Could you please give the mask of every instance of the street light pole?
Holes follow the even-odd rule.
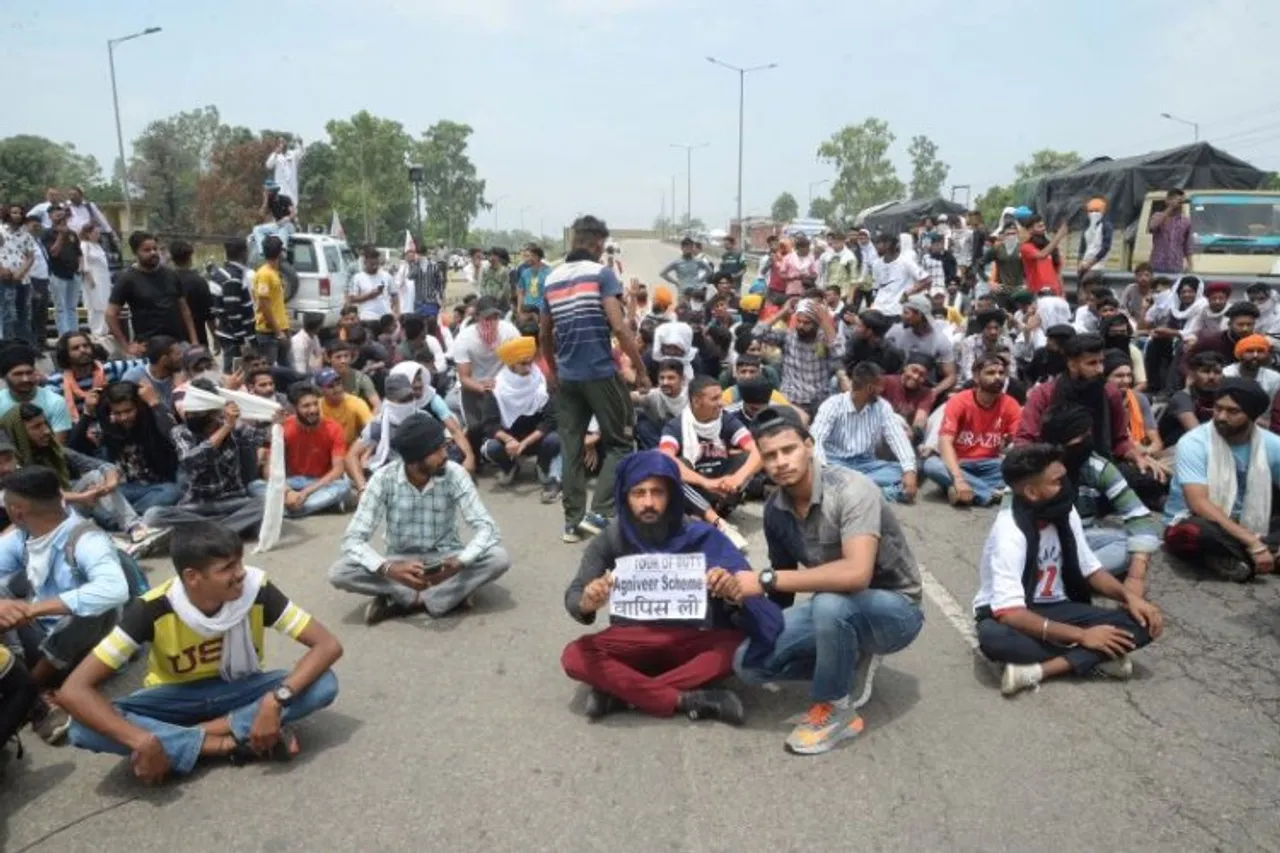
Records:
[[[819,186],[831,183],[831,179],[823,179],[818,181],[810,182],[808,186],[808,204],[812,207],[814,189]]]
[[[520,209],[519,215],[520,223],[520,230],[523,231],[525,230],[524,218],[524,214],[528,211],[532,209],[532,205],[526,205]]]
[[[410,165],[409,170],[409,178],[414,187],[415,204],[414,209],[416,229],[417,232],[414,239],[415,244],[423,240],[422,225],[421,194],[421,187],[424,176],[424,168],[419,165]]]
[[[692,219],[691,212],[692,165],[692,150],[708,147],[709,143],[687,144],[672,143],[671,147],[685,150],[687,157],[687,193],[686,216],[686,228],[690,227]]]
[[[712,57],[708,55],[707,60],[713,64],[721,66],[738,73],[739,77],[739,124],[738,147],[737,188],[737,201],[736,208],[741,240],[743,229],[742,219],[743,215],[743,167],[744,133],[745,77],[750,72],[776,68],[778,63],[771,63],[745,68],[739,67]]]
[[[510,196],[504,194],[496,199],[490,204],[493,216],[493,228],[495,235],[498,230],[498,204]]]
[[[1167,112],[1162,112],[1161,117],[1171,121],[1192,127],[1193,131],[1193,140],[1199,142],[1199,126],[1197,122],[1187,120],[1171,114]]]
[[[108,40],[109,63],[113,102],[115,125],[121,169],[121,180],[124,203],[124,221],[120,224],[133,230],[131,204],[123,139],[114,56],[115,45],[161,31],[161,27],[152,27],[123,37]]]

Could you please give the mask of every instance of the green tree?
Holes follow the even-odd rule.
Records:
[[[1028,161],[1015,164],[1014,168],[1015,182],[1027,180],[1079,165],[1082,161],[1081,157],[1076,151],[1062,152],[1049,149],[1041,149],[1033,153]]]
[[[982,214],[984,223],[991,228],[996,227],[1001,212],[1007,207],[1013,206],[1014,193],[1012,187],[1007,186],[995,185],[975,199],[973,207]]]
[[[908,149],[908,155],[912,164],[910,195],[911,199],[931,199],[939,196],[949,171],[949,165],[937,159],[938,146],[926,136],[918,135],[913,137]]]
[[[861,124],[844,127],[819,146],[817,153],[819,160],[833,165],[838,173],[830,194],[836,214],[848,219],[872,205],[901,198],[906,191],[886,153],[895,139],[884,120],[868,117]]]
[[[335,166],[331,201],[345,221],[348,238],[352,243],[390,241],[412,221],[412,189],[408,177],[408,156],[413,140],[400,123],[361,111],[347,120],[330,120],[326,126],[334,153]],[[307,167],[304,159],[303,174]]]
[[[443,238],[450,242],[466,234],[468,225],[481,209],[490,207],[484,201],[485,181],[478,178],[476,168],[467,154],[468,140],[473,131],[469,125],[442,119],[431,127],[411,147],[411,156],[424,170],[422,193],[426,217],[426,232],[434,239]]]
[[[43,200],[47,188],[51,186],[64,190],[73,185],[82,187],[91,198],[101,198],[93,192],[102,186],[103,178],[100,165],[93,156],[79,154],[70,143],[57,143],[43,137],[31,135],[17,135],[0,140],[0,197],[7,202],[30,205]]]
[[[307,145],[299,170],[299,192],[298,207],[300,216],[304,222],[322,225],[328,228],[335,203],[337,160],[335,148],[326,141],[318,141]]]
[[[219,142],[252,138],[252,133],[245,128],[230,128],[222,124],[217,107],[208,106],[152,122],[135,140],[129,172],[131,191],[136,192],[150,209],[153,226],[160,230],[193,231],[197,217],[195,206],[196,190],[200,176],[212,167],[215,148]]]
[[[821,220],[833,226],[836,224],[836,215],[835,204],[831,199],[823,197],[819,197],[813,199],[810,203],[807,215],[809,218]]]
[[[771,207],[771,218],[776,222],[785,223],[793,220],[799,216],[799,206],[795,197],[788,192],[783,192],[776,198]]]

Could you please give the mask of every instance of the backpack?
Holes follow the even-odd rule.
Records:
[[[141,566],[133,556],[117,547],[115,551],[127,581],[130,599],[139,597],[150,589],[150,584]],[[95,523],[87,519],[73,528],[64,545],[64,557],[74,576],[80,585],[88,582],[87,573],[79,566],[75,557],[75,548],[82,536],[93,531],[103,532]]]

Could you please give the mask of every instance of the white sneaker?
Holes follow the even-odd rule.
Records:
[[[859,709],[866,705],[872,694],[873,680],[877,670],[882,661],[882,656],[873,654],[865,654],[860,657],[855,672],[855,679],[851,695],[854,709]]]
[[[721,517],[718,521],[716,526],[730,541],[737,549],[745,553],[748,551],[748,542],[739,529],[734,525]]]
[[[1023,665],[1006,663],[1002,679],[1001,688],[1002,695],[1011,696],[1025,689],[1038,687],[1043,677],[1043,671],[1041,665],[1037,664]]]
[[[1094,672],[1103,676],[1119,680],[1127,680],[1131,678],[1133,673],[1133,664],[1128,655],[1123,655],[1118,658],[1105,660],[1097,664],[1094,668]]]

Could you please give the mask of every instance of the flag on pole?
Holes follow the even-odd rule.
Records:
[[[338,238],[345,239],[345,232],[340,221],[338,213],[335,208],[332,213],[331,222],[329,232],[331,236]]]
[[[406,229],[405,235],[404,252],[416,251],[416,245],[410,231]]]

